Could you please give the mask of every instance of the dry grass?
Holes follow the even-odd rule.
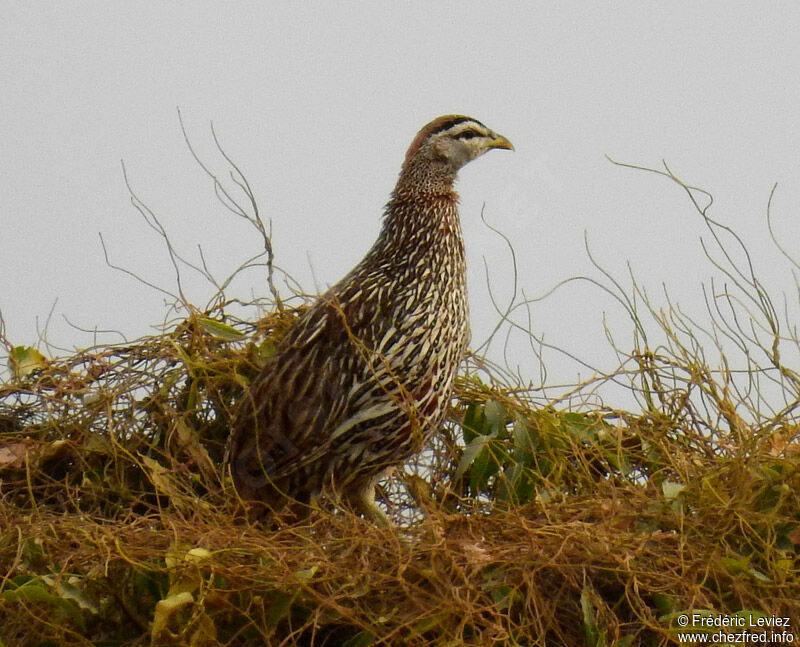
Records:
[[[248,644],[475,644],[537,645],[668,644],[675,636],[673,621],[678,611],[704,609],[731,614],[742,610],[800,618],[797,548],[800,543],[800,461],[798,426],[739,422],[736,430],[709,435],[689,409],[634,414],[604,410],[577,413],[529,405],[524,395],[482,385],[475,377],[461,380],[447,431],[407,480],[412,494],[398,477],[387,488],[387,503],[402,526],[384,530],[346,513],[319,509],[305,525],[265,529],[242,522],[229,479],[218,471],[230,405],[257,364],[259,342],[237,349],[189,320],[174,333],[120,348],[95,349],[45,366],[0,388],[5,428],[0,437],[0,574],[0,637],[6,645]],[[267,336],[284,329],[291,312],[262,322]]]

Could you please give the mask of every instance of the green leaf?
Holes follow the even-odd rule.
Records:
[[[265,360],[271,357],[275,354],[277,347],[275,343],[270,339],[265,339],[257,348],[257,353],[260,359]]]
[[[298,595],[299,589],[291,594],[280,591],[271,592],[269,596],[271,601],[267,609],[265,618],[267,626],[274,629],[278,626],[279,622],[289,615],[293,604]]]
[[[450,612],[446,611],[442,611],[434,615],[423,619],[411,627],[411,631],[412,635],[420,635],[437,627],[450,617]]]
[[[535,444],[530,426],[523,419],[518,419],[514,421],[511,430],[511,434],[514,446],[514,461],[523,465],[529,466],[534,462]]]
[[[470,467],[470,487],[473,494],[477,494],[480,491],[485,488],[491,475],[491,471],[489,445],[491,437],[483,436],[478,439],[480,446],[480,450],[475,457]]]
[[[547,448],[562,448],[566,445],[564,437],[565,433],[563,422],[561,418],[557,416],[552,411],[543,410],[536,412],[534,417],[535,423],[535,428],[532,433],[536,433],[537,443],[537,447],[540,446]]]
[[[200,395],[199,391],[198,380],[192,379],[190,384],[188,396],[186,401],[185,410],[191,412],[195,411],[197,404],[200,400]]]
[[[484,411],[490,432],[495,433],[499,433],[503,431],[505,427],[507,418],[505,409],[502,404],[494,400],[489,400],[484,407]]]
[[[466,472],[472,466],[478,455],[485,447],[491,438],[487,435],[481,435],[475,437],[467,444],[462,453],[455,475],[456,480],[461,478]]]
[[[731,574],[741,574],[747,572],[750,566],[749,558],[740,556],[733,557],[723,556],[720,561]]]
[[[519,463],[515,463],[510,468],[504,471],[502,480],[500,481],[497,495],[498,497],[516,504],[524,503],[533,499],[536,495],[536,486],[531,469]]]
[[[510,608],[514,602],[518,600],[520,597],[517,591],[513,588],[506,584],[496,584],[490,588],[489,592],[496,608],[500,610],[505,610]]]
[[[670,596],[658,593],[654,593],[652,597],[654,605],[661,615],[665,615],[674,611],[675,611],[675,599]]]
[[[616,445],[611,445],[605,440],[601,445],[601,450],[603,455],[611,467],[618,470],[622,475],[629,476],[633,469],[625,451],[620,448]]]
[[[155,607],[151,629],[151,638],[153,642],[158,641],[167,628],[170,618],[186,606],[194,603],[194,596],[190,593],[185,591],[167,597],[159,601]]]
[[[310,567],[305,569],[301,569],[294,572],[295,577],[297,578],[299,582],[304,583],[310,582],[319,569],[318,565],[313,565]]]
[[[661,487],[665,498],[668,501],[672,501],[678,498],[681,493],[685,489],[684,485],[676,482],[664,480]]]
[[[214,336],[229,341],[238,341],[244,338],[246,335],[233,327],[217,320],[205,317],[198,317],[197,322],[201,329]]]
[[[86,596],[83,590],[70,582],[58,582],[49,576],[43,576],[42,580],[52,587],[62,598],[72,601],[80,608],[86,610],[95,615],[99,614],[99,607],[95,602]],[[72,578],[74,582],[78,578]]]
[[[486,427],[486,421],[482,406],[472,402],[467,408],[462,425],[462,431],[465,444],[469,444],[477,435],[484,435],[489,431]]]
[[[583,616],[584,632],[587,647],[604,647],[605,641],[600,635],[596,618],[595,610],[590,598],[590,591],[585,585],[581,593],[580,602]]]
[[[135,594],[143,597],[148,596],[155,600],[160,599],[165,595],[168,588],[168,582],[169,578],[167,572],[153,572],[139,569],[135,569],[132,574],[131,581],[132,589]]]
[[[14,376],[18,378],[22,378],[27,376],[37,370],[47,367],[47,359],[35,348],[24,346],[16,346],[11,349],[8,356],[8,366]]]
[[[591,441],[596,439],[597,431],[595,423],[582,414],[574,412],[563,413],[563,419],[564,427],[568,434],[577,440],[584,441]]]
[[[32,578],[20,586],[13,588],[7,588],[0,593],[0,598],[14,602],[37,602],[47,604],[61,611],[77,625],[82,629],[85,628],[85,622],[81,613],[73,602],[53,593],[45,582],[37,578]],[[9,584],[14,587],[13,579]]]

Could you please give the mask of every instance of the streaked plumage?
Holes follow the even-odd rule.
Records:
[[[449,114],[432,121],[419,132],[409,148],[395,189],[386,207],[382,229],[376,242],[361,262],[298,318],[237,408],[229,450],[230,469],[239,494],[245,501],[258,502],[273,512],[292,500],[308,504],[325,490],[378,520],[383,515],[374,501],[374,485],[387,470],[420,451],[431,434],[441,425],[458,365],[466,349],[469,335],[464,253],[454,182],[458,169],[491,148],[512,149],[510,142],[470,117]]]

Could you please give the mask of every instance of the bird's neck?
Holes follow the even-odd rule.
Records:
[[[427,276],[433,276],[429,270],[448,266],[448,274],[452,280],[461,281],[464,253],[464,249],[458,210],[458,195],[453,188],[455,176],[440,165],[434,165],[413,160],[405,165],[385,210],[383,224],[379,237],[368,255],[370,264],[376,261],[381,265],[405,272],[409,267]]]
[[[452,197],[457,200],[457,194],[454,193],[453,188],[456,176],[454,171],[447,165],[424,158],[415,157],[408,161],[404,165],[393,193],[393,199],[411,199],[418,198],[423,199],[435,197]]]
[[[418,190],[411,192],[396,190],[387,205],[382,229],[376,248],[380,248],[382,254],[393,257],[399,262],[407,262],[424,257],[428,263],[436,263],[444,259],[463,258],[463,243],[458,208],[458,197],[451,185],[447,191],[423,192]]]

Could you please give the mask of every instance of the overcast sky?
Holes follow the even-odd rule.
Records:
[[[222,278],[260,247],[251,229],[218,207],[211,186],[186,150],[175,109],[180,106],[191,141],[209,162],[224,169],[214,151],[209,122],[252,186],[264,216],[272,221],[276,259],[309,293],[333,283],[360,259],[378,232],[381,211],[393,186],[406,149],[418,128],[437,115],[453,112],[470,114],[513,141],[517,152],[494,151],[462,170],[459,188],[469,267],[474,343],[483,340],[495,321],[484,277],[484,258],[498,299],[511,295],[511,265],[505,244],[481,222],[479,213],[514,242],[521,288],[528,297],[539,296],[570,275],[599,276],[584,251],[584,234],[600,264],[624,281],[627,261],[658,302],[662,281],[674,299],[703,320],[701,283],[714,273],[699,244],[704,225],[680,187],[659,176],[613,166],[604,155],[629,163],[658,167],[664,159],[684,181],[708,189],[717,198],[712,215],[743,235],[766,285],[796,300],[789,265],[769,242],[764,211],[772,184],[779,184],[773,207],[774,225],[785,246],[800,256],[800,89],[800,10],[796,3],[674,2],[664,3],[489,3],[485,2],[323,3],[131,3],[127,2],[5,3],[0,28],[0,306],[13,344],[38,344],[37,332],[57,299],[47,338],[65,348],[88,346],[93,338],[70,327],[64,317],[83,328],[115,329],[134,339],[165,318],[164,296],[106,265],[97,233],[104,234],[111,260],[164,287],[174,290],[173,272],[163,244],[130,205],[120,159],[136,192],[158,215],[177,249],[196,260],[200,244],[210,269]],[[571,284],[531,308],[534,332],[607,370],[614,364],[603,330],[604,311],[621,345],[632,347],[629,324],[615,303],[589,284]],[[267,294],[262,274],[253,271],[234,287],[239,296]],[[552,355],[552,379],[588,377],[586,370]],[[201,306],[213,293],[204,281],[186,277],[187,296]],[[512,359],[538,380],[534,359],[521,343]]]

